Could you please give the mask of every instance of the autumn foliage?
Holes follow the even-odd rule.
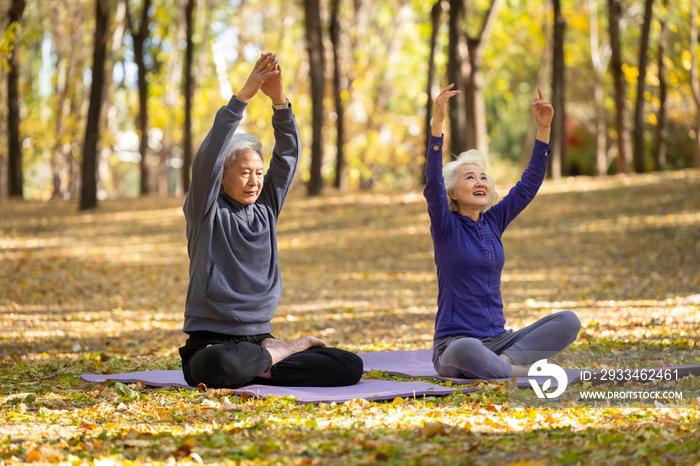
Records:
[[[697,426],[700,384],[694,377],[672,384],[645,384],[644,390],[679,390],[684,396],[677,401],[583,404],[576,394],[583,390],[612,390],[616,387],[574,387],[555,401],[542,401],[508,383],[481,384],[479,391],[446,397],[400,398],[387,402],[352,401],[339,405],[301,405],[287,398],[261,400],[217,390],[152,389],[141,384],[84,384],[78,378],[81,373],[105,373],[180,368],[177,349],[186,340],[181,331],[188,266],[181,199],[108,200],[90,214],[77,213],[72,202],[11,202],[0,205],[0,360],[0,463],[51,462],[99,464],[172,463],[269,464],[695,464],[700,448]],[[577,341],[558,358],[568,368],[623,368],[698,363],[700,304],[700,171],[688,170],[655,174],[546,182],[533,204],[508,228],[503,239],[507,257],[502,286],[508,327],[518,328],[554,311],[568,308],[579,314],[583,327]],[[273,322],[278,337],[290,339],[309,333],[324,338],[328,344],[359,352],[431,348],[437,287],[426,205],[421,192],[369,193],[305,198],[299,189],[289,198],[278,224],[280,260],[285,291]],[[373,372],[364,377],[403,379]]]

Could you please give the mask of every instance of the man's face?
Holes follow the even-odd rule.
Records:
[[[260,155],[251,149],[242,154],[238,154],[235,159],[231,164],[224,172],[221,183],[226,193],[233,199],[242,204],[252,204],[256,201],[260,194],[263,186],[263,164]]]

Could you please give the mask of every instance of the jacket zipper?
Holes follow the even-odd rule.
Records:
[[[477,225],[483,242],[488,254],[487,273],[486,275],[487,283],[488,296],[487,301],[487,314],[489,318],[490,324],[490,329],[493,337],[495,333],[493,329],[493,319],[490,310],[491,293],[490,286],[490,280],[491,258],[491,250],[489,249],[484,236],[481,226]]]

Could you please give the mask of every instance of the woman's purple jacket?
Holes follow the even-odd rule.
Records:
[[[501,237],[506,227],[534,198],[545,177],[547,161],[551,146],[536,139],[530,161],[520,180],[502,200],[482,214],[478,222],[449,210],[442,170],[442,152],[443,138],[431,135],[426,160],[426,186],[424,193],[428,205],[439,287],[434,339],[459,335],[478,337],[496,336],[505,332],[505,322],[500,288],[502,271],[505,257]]]

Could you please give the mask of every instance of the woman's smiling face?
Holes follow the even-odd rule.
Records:
[[[468,210],[481,210],[489,204],[491,188],[485,172],[478,165],[472,164],[465,164],[458,167],[457,184],[456,188],[448,193],[452,199],[456,201],[459,211]]]

